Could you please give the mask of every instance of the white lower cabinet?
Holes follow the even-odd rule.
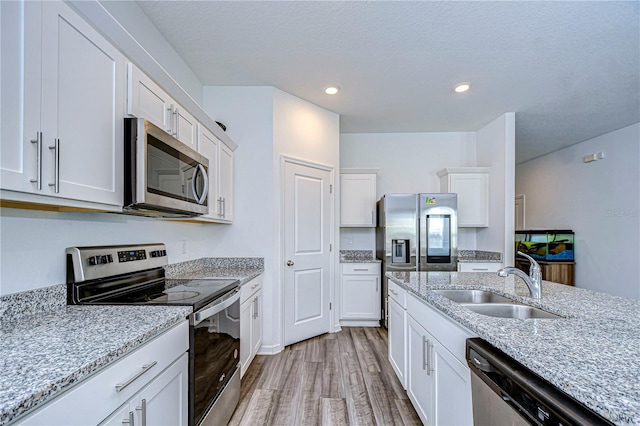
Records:
[[[188,376],[187,372],[188,364],[188,354],[184,353],[178,360],[157,377],[153,381],[121,407],[100,425],[122,426],[124,424],[145,426],[150,425],[159,425],[186,426],[188,422],[188,408],[186,403],[188,396]]]
[[[410,294],[407,299],[407,343],[406,389],[412,403],[423,423],[427,425],[473,425],[471,397],[470,370],[466,364],[465,347],[466,339],[474,336],[468,330],[464,329]]]
[[[240,354],[241,376],[245,374],[262,343],[262,330],[263,304],[262,281],[262,274],[242,286],[241,294],[240,321]]]
[[[458,272],[496,272],[502,267],[502,263],[492,262],[458,262]]]
[[[405,335],[407,329],[406,320],[406,310],[399,305],[396,301],[390,298],[388,302],[388,343],[389,347],[388,354],[390,363],[403,387],[406,389],[406,358]]]
[[[341,296],[341,323],[345,325],[369,325],[378,326],[381,313],[381,279],[380,264],[376,263],[350,263],[342,265]]]
[[[186,320],[156,338],[45,404],[14,424],[24,426],[75,426],[92,424],[141,426],[150,425],[188,425],[188,363],[189,333],[188,324]]]

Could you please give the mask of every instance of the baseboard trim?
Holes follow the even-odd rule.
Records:
[[[268,346],[262,345],[257,352],[258,355],[274,355],[281,352],[284,349],[282,345],[276,344]]]
[[[339,324],[343,327],[380,327],[380,321],[378,320],[341,320]]]

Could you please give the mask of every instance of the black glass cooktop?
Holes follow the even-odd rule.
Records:
[[[94,298],[89,304],[123,304],[146,305],[180,305],[193,306],[196,311],[214,300],[237,287],[240,281],[236,279],[204,279],[190,280],[164,279],[151,284],[130,289],[121,289],[118,293]]]

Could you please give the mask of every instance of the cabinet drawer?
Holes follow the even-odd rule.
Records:
[[[186,320],[103,370],[60,396],[45,404],[35,412],[16,424],[21,425],[46,425],[50,426],[59,425],[77,425],[98,424],[120,406],[127,401],[180,356],[189,349],[189,335],[188,324]],[[157,363],[133,380],[142,370],[142,365],[148,365],[153,362]],[[125,383],[130,380],[129,385],[117,392],[116,385]]]
[[[458,262],[458,272],[497,272],[501,268],[502,264],[493,262]]]
[[[342,274],[357,274],[362,275],[366,274],[367,275],[380,274],[380,264],[376,263],[355,263],[351,264],[342,264]]]
[[[406,302],[406,297],[407,291],[401,287],[397,284],[390,280],[388,280],[388,296],[394,300],[404,309],[407,307]]]
[[[408,295],[407,300],[407,313],[423,326],[446,348],[463,364],[466,365],[466,358],[465,351],[466,339],[475,336],[472,332],[450,319],[441,314],[434,308],[430,306],[413,295]]]
[[[241,286],[241,294],[240,303],[242,304],[262,288],[263,282],[263,276],[262,274]]]

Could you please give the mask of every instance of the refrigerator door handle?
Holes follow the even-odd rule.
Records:
[[[421,271],[421,259],[420,255],[421,241],[421,235],[420,216],[420,212],[418,208],[417,215],[417,223],[416,244],[416,271]]]

